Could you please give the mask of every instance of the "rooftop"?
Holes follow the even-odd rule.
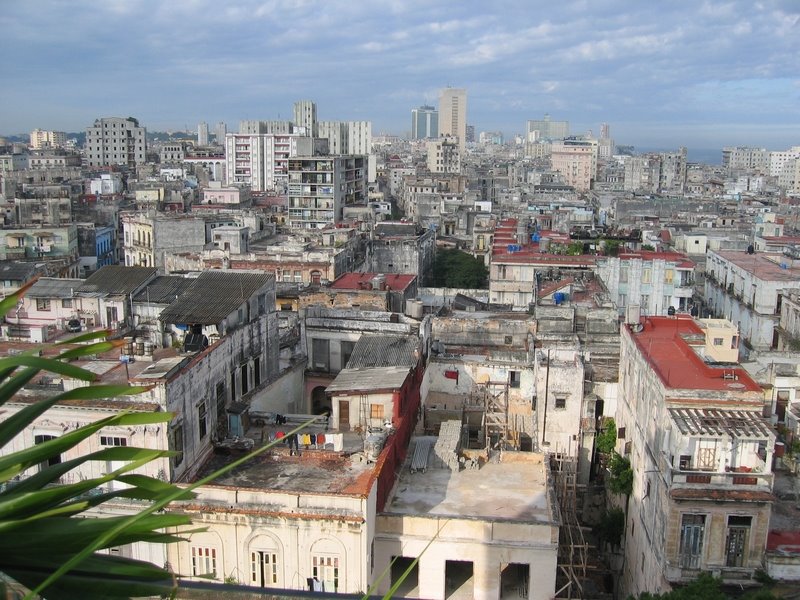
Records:
[[[693,269],[695,265],[685,254],[678,252],[670,252],[666,251],[662,252],[654,251],[627,251],[619,253],[618,257],[622,260],[640,259],[644,261],[662,260],[666,262],[676,262],[678,268],[682,268]]]
[[[541,240],[546,240],[548,244],[554,242],[568,245],[571,241],[569,235],[553,231],[538,231],[539,241],[532,241],[530,232],[526,230],[524,243],[520,244],[517,238],[517,227],[518,221],[514,219],[506,219],[496,225],[492,250],[492,261],[524,263],[536,263],[571,266],[590,267],[597,261],[596,255],[575,255],[549,254]]]
[[[147,285],[145,289],[138,293],[133,299],[133,302],[163,304],[169,304],[175,300],[193,283],[193,279],[177,276],[159,276]]]
[[[414,354],[419,343],[418,337],[412,336],[373,335],[366,334],[361,336],[355,345],[346,366],[349,369],[373,368],[378,367],[412,367],[416,365],[417,359]]]
[[[145,267],[112,265],[103,267],[88,277],[82,285],[76,289],[76,293],[88,296],[129,295],[157,273],[157,268]]]
[[[412,473],[405,467],[395,488],[393,496],[383,512],[391,514],[450,516],[457,518],[472,518],[496,521],[533,521],[548,523],[554,520],[549,499],[548,475],[541,454],[505,452],[501,460],[488,462],[478,469],[453,472],[448,468],[430,468]],[[414,438],[413,443],[426,438]],[[409,448],[409,456],[413,456],[413,449]]]
[[[759,253],[749,254],[744,251],[716,251],[717,255],[759,279],[768,281],[795,282],[800,281],[800,261],[796,261],[779,253]],[[786,265],[784,269],[781,264]]]
[[[274,279],[274,275],[263,273],[250,273],[212,270],[202,272],[183,293],[161,313],[159,319],[166,323],[192,323],[210,325],[219,323],[236,310],[258,290]]]
[[[351,394],[356,392],[361,393],[396,390],[401,388],[409,376],[410,367],[394,367],[364,368],[353,369],[349,368],[341,370],[334,380],[326,389],[327,393]]]
[[[342,494],[365,495],[369,492],[374,466],[365,462],[353,461],[350,457],[327,451],[305,450],[298,456],[288,456],[288,450],[281,447],[276,450],[265,453],[215,480],[213,486],[263,489],[267,490],[306,493]],[[214,455],[204,466],[197,478],[200,478],[220,468],[232,460],[228,455]]]
[[[369,273],[346,273],[334,281],[330,286],[331,289],[338,290],[355,290],[364,289],[367,284],[372,285],[374,277],[383,277],[386,285],[386,290],[404,290],[416,280],[416,276],[408,274],[391,274]]]
[[[33,298],[72,298],[75,289],[79,288],[84,283],[84,279],[63,279],[59,278],[41,277],[30,288],[26,294],[26,297]]]
[[[649,363],[667,388],[734,392],[761,391],[760,387],[741,366],[723,368],[710,366],[694,351],[684,337],[701,336],[704,340],[705,334],[692,317],[679,315],[675,317],[647,317],[642,321],[642,331],[630,333],[639,350]]]

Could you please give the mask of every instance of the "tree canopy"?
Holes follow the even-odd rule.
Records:
[[[456,249],[441,249],[437,251],[432,270],[431,284],[435,287],[461,288],[471,289],[487,287],[488,270],[483,261],[480,257],[475,257]]]

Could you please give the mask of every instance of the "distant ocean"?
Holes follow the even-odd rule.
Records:
[[[702,163],[710,165],[721,165],[722,153],[722,149],[709,149],[693,148],[687,147],[687,158],[688,162],[697,163]],[[667,148],[656,148],[640,147],[634,146],[634,152],[638,154],[652,152],[673,152],[677,150],[677,147]]]

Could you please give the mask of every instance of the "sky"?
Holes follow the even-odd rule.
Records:
[[[3,0],[0,24],[6,59],[0,63],[1,90],[0,136],[21,133],[37,128],[80,132],[101,116],[134,116],[151,131],[194,129],[201,120],[213,125],[223,120],[233,132],[241,119],[291,119],[293,103],[304,98],[316,101],[320,120],[371,120],[374,133],[408,134],[411,109],[425,103],[438,105],[439,89],[448,86],[468,89],[468,122],[479,131],[503,131],[507,137],[524,131],[526,120],[549,114],[555,120],[568,120],[573,134],[599,133],[600,123],[607,122],[615,142],[650,148],[720,148],[726,145],[752,145],[777,150],[800,144],[800,0],[753,1],[525,0],[345,0]]]

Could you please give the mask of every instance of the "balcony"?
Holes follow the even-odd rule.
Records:
[[[738,467],[725,471],[714,471],[699,469],[673,467],[663,453],[660,458],[660,470],[665,474],[666,482],[671,491],[676,490],[718,490],[722,491],[741,490],[771,492],[773,486],[774,476],[772,472],[766,472],[766,462],[760,459],[756,459],[754,467]]]

